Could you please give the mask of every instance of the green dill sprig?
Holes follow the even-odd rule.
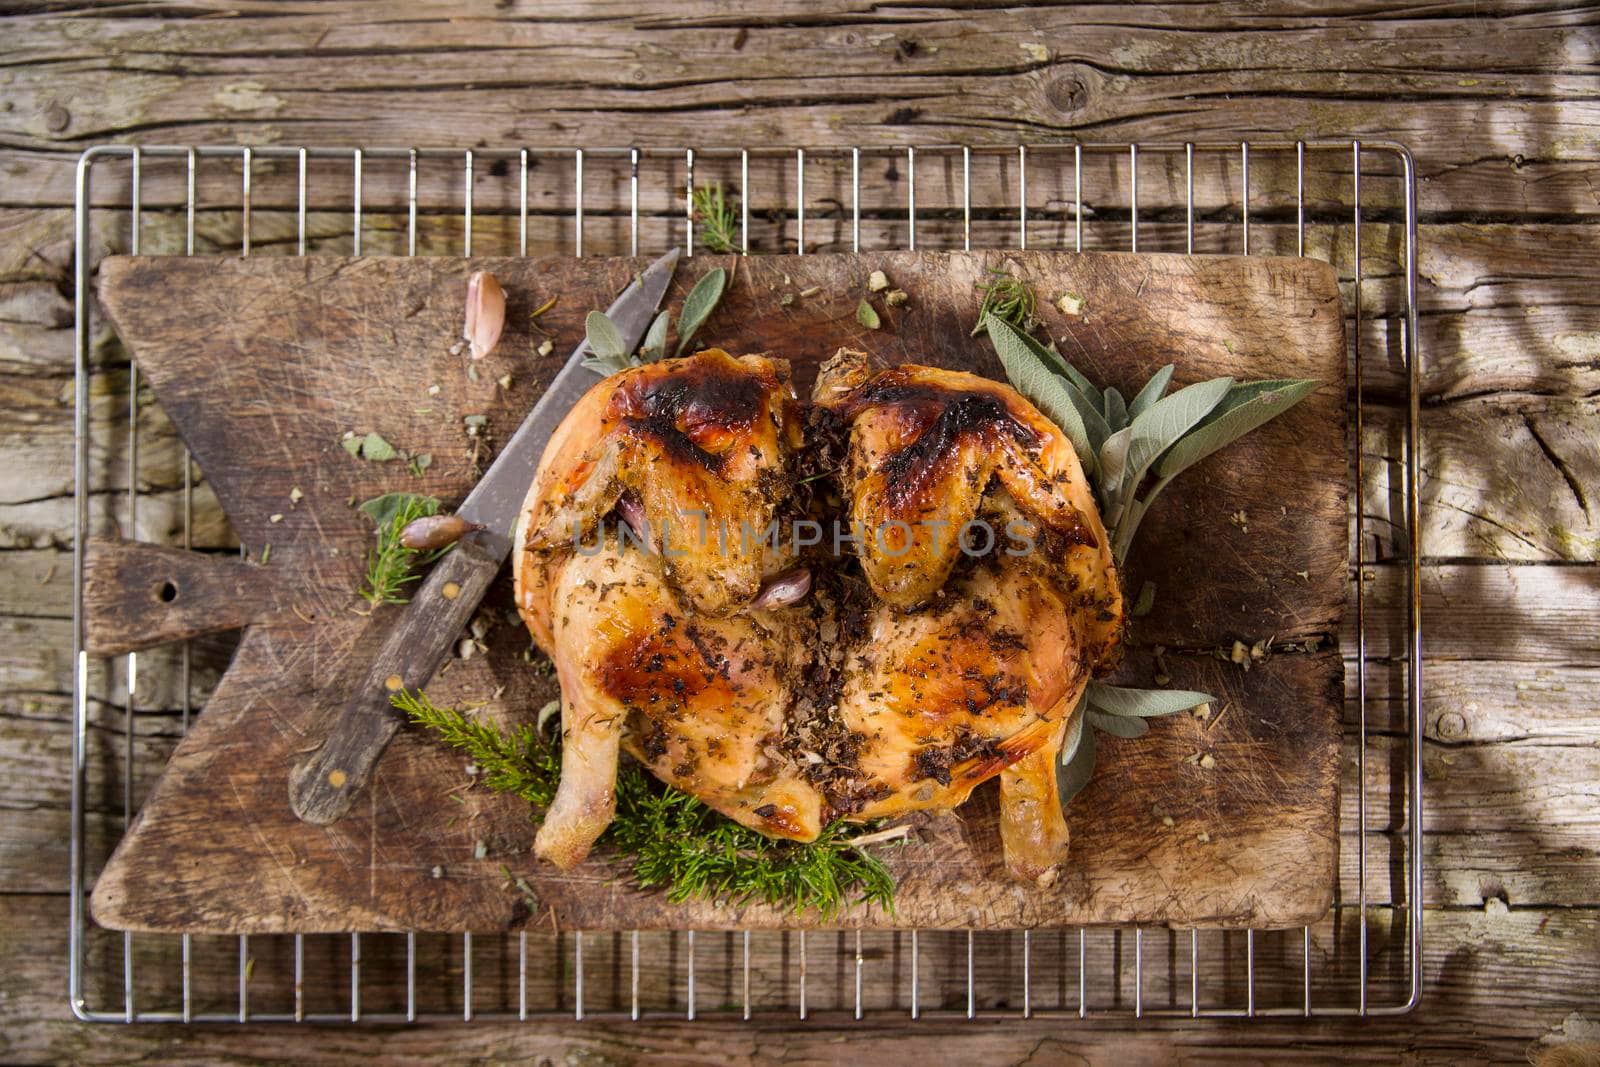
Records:
[[[1031,286],[1009,270],[998,269],[990,271],[990,282],[978,286],[984,295],[971,336],[976,336],[987,329],[987,321],[991,316],[1014,325],[1024,330],[1031,330],[1036,322],[1036,296]]]
[[[846,824],[834,822],[812,843],[774,841],[715,812],[693,796],[657,782],[631,758],[618,768],[616,816],[600,841],[631,861],[634,881],[642,889],[662,889],[671,903],[700,899],[741,905],[756,901],[796,913],[812,908],[826,921],[853,902],[875,904],[892,914],[895,881],[882,861],[851,842]],[[390,701],[414,723],[434,733],[442,742],[468,755],[479,768],[479,781],[494,791],[518,796],[534,806],[537,820],[554,798],[560,775],[560,737],[546,738],[536,726],[524,724],[507,732],[431,702],[424,693],[399,692]]]
[[[401,533],[412,521],[439,513],[440,502],[433,497],[395,491],[360,504],[360,510],[374,520],[377,528],[375,546],[367,555],[367,570],[360,593],[373,606],[406,602],[405,586],[419,579],[414,569],[420,564],[434,560],[446,550],[429,552],[410,549],[401,543]]]
[[[707,251],[718,253],[731,253],[739,250],[738,193],[726,193],[720,182],[711,182],[694,188],[691,200],[693,217],[698,224],[698,240]]]

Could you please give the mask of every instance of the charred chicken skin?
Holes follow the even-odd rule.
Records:
[[[1121,594],[1106,535],[1072,447],[1051,423],[1010,388],[977,376],[911,365],[875,371],[864,354],[843,349],[821,370],[804,436],[784,362],[712,350],[615,374],[586,395],[552,437],[526,503],[514,560],[518,605],[536,640],[555,662],[562,690],[563,765],[560,789],[535,842],[538,853],[565,868],[580,862],[613,815],[617,759],[624,748],[658,777],[768,836],[812,841],[833,819],[863,820],[958,806],[983,780],[1000,777],[1002,840],[1008,869],[1019,878],[1044,879],[1066,856],[1068,833],[1056,790],[1055,765],[1064,733],[1088,678],[1113,666],[1122,622]],[[790,604],[761,591],[795,586],[802,566],[810,594]],[[781,522],[835,530],[821,539],[792,538]],[[624,535],[640,525],[652,533],[632,541]]]

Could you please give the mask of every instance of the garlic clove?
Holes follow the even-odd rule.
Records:
[[[772,578],[763,583],[760,591],[750,604],[751,608],[757,610],[768,610],[788,606],[801,600],[809,593],[812,583],[812,577],[809,569],[803,567],[783,575]]]
[[[451,546],[464,535],[484,528],[482,524],[471,522],[456,515],[433,515],[417,519],[407,525],[401,532],[399,540],[404,547],[415,550],[435,550]]]
[[[463,339],[470,345],[472,359],[479,359],[490,353],[498,342],[504,326],[506,307],[505,293],[496,277],[488,271],[477,271],[471,275],[468,281]]]

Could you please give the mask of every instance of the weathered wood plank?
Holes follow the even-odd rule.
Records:
[[[1581,226],[1422,225],[1419,235],[1422,335],[1428,397],[1439,399],[1503,390],[1586,397],[1600,387],[1600,325],[1589,297],[1596,278],[1589,237]],[[10,221],[19,241],[37,241],[42,249],[2,271],[47,305],[12,322],[0,314],[0,368],[27,374],[70,371],[70,307],[66,290],[68,244],[46,237],[67,232],[70,215],[53,212],[54,225],[37,234],[21,221],[34,215],[0,210],[0,230]],[[1363,343],[1369,358],[1368,386],[1390,397],[1402,392],[1396,313],[1404,296],[1398,278],[1400,244],[1392,226],[1370,219],[1363,230]],[[811,175],[807,239],[812,251],[849,250],[849,213],[819,199],[822,195],[849,197],[848,190],[829,190]],[[260,208],[260,197],[284,179],[258,175],[251,248],[258,254],[295,251],[298,213]],[[1330,260],[1340,272],[1347,313],[1351,310],[1353,255],[1348,225],[1314,221],[1306,231],[1307,254]],[[925,179],[919,185],[918,244],[924,248],[960,247],[963,237],[957,193],[955,215],[933,213],[942,200]],[[503,204],[479,190],[473,248],[493,255],[517,251],[519,230],[514,207],[510,216],[487,214]],[[363,227],[369,251],[404,252],[405,214],[368,192]],[[608,197],[619,195],[623,221],[593,216],[586,230],[586,251],[626,250],[626,184],[617,192],[590,189],[586,205],[592,216],[603,210]],[[350,249],[350,212],[311,211],[306,218],[309,250],[337,255]],[[529,220],[529,248],[544,251],[572,248],[571,206],[540,209]],[[197,215],[197,248],[203,253],[238,251],[240,214],[211,209]],[[184,213],[145,210],[142,246],[161,253],[184,250]],[[1035,204],[1030,208],[1030,245],[1072,247],[1072,213]],[[423,253],[458,252],[463,234],[459,215],[422,215],[418,238]],[[1251,250],[1292,255],[1297,247],[1295,226],[1259,220],[1251,226]],[[903,202],[894,203],[891,217],[863,220],[864,248],[904,246]],[[1148,205],[1142,214],[1140,247],[1152,250],[1180,250],[1186,246],[1182,222],[1152,221]],[[1203,216],[1195,227],[1196,251],[1239,252],[1241,244],[1239,224],[1207,222]],[[661,218],[643,220],[644,245],[682,239],[681,205],[660,203]],[[973,244],[1003,247],[1017,243],[1015,218],[978,217],[972,229]],[[1107,249],[1128,248],[1127,223],[1088,218],[1085,247]],[[97,244],[127,249],[126,218],[99,211],[94,216]],[[752,214],[752,239],[757,248],[782,248],[777,228],[757,209]],[[126,358],[99,315],[93,357],[101,362]],[[312,189],[315,204],[347,197],[346,182]],[[147,161],[149,175],[182,170],[181,161],[164,163]],[[516,187],[515,177],[501,177],[494,184]]]
[[[87,546],[83,594],[85,622],[84,646],[92,655],[101,656],[141,650],[220,631],[237,629],[291,610],[281,597],[283,582],[266,568],[249,562],[123,540],[94,540]]]
[[[0,817],[0,897],[15,894],[66,894],[69,884],[70,840],[71,826],[70,813],[66,808],[44,806],[6,807]],[[97,877],[105,858],[124,831],[120,814],[91,813],[85,816],[84,833],[85,855],[88,862],[87,877],[92,880]]]
[[[1442,746],[1426,741],[1423,753],[1425,827],[1429,830],[1462,833],[1496,830],[1538,833],[1549,827],[1592,833],[1600,820],[1600,749],[1593,745],[1550,745],[1534,740],[1475,746]],[[1402,787],[1411,760],[1406,743],[1389,737],[1369,738],[1366,759],[1368,828],[1398,829],[1405,825],[1405,797]],[[1353,829],[1358,825],[1356,756],[1359,746],[1347,737],[1341,788],[1341,827]]]
[[[69,806],[71,783],[71,729],[57,720],[0,715],[0,751],[9,774],[0,785],[0,809],[39,806],[61,809]],[[178,742],[167,722],[136,717],[130,762],[123,735],[114,737],[92,726],[85,754],[88,788],[84,798],[85,810],[119,816],[124,812],[125,786],[130,786],[131,811],[138,812],[157,780],[150,772],[165,765]],[[107,709],[106,718],[121,714]]]
[[[1594,444],[1600,431],[1600,400],[1496,395],[1423,408],[1420,426],[1423,471],[1421,540],[1426,557],[1528,561],[1591,561],[1600,556],[1600,455]],[[18,501],[0,510],[0,548],[71,544],[71,410],[47,408],[38,420],[0,435],[30,459],[30,471],[18,479]],[[1404,413],[1392,406],[1368,405],[1364,439],[1368,558],[1393,558],[1403,551],[1403,497]],[[158,429],[141,435],[140,484],[145,487],[138,509],[139,539],[177,544],[182,528],[180,444],[150,405],[146,415]],[[92,426],[96,500],[90,512],[96,533],[126,535],[126,429],[122,419],[113,416]],[[194,504],[194,544],[201,548],[237,547],[209,484],[200,478]],[[41,402],[29,383],[40,379],[11,379],[31,407]],[[1225,518],[1241,508],[1219,496],[1215,511]]]
[[[1421,576],[1424,655],[1438,658],[1536,662],[1542,664],[1589,664],[1600,651],[1600,639],[1591,623],[1600,570],[1590,566],[1526,566],[1485,564],[1424,565]],[[1367,654],[1377,658],[1401,658],[1407,651],[1406,605],[1409,598],[1402,565],[1367,566],[1368,603]],[[1341,647],[1350,655],[1357,649],[1357,617],[1348,612],[1341,635]]]
[[[53,548],[17,549],[6,552],[4,558],[6,581],[0,583],[0,615],[61,618],[69,616],[71,611],[71,553]]]
[[[644,19],[620,8],[579,21],[548,14],[492,22],[437,14],[377,29],[358,23],[331,29],[324,15],[206,19],[22,20],[23,49],[40,58],[13,73],[14,108],[0,128],[34,162],[61,145],[133,128],[222,143],[323,141],[330,122],[357,129],[375,143],[461,142],[460,118],[481,106],[481,91],[462,70],[504,69],[492,92],[508,121],[489,139],[515,143],[565,143],[580,129],[587,143],[693,143],[712,115],[721,143],[812,143],[909,138],[922,143],[1022,136],[1153,140],[1268,133],[1396,136],[1456,162],[1426,167],[1426,195],[1455,210],[1595,212],[1593,144],[1583,125],[1595,104],[1591,85],[1567,71],[1584,56],[1585,21],[1578,12],[1509,12],[1395,20],[1361,12],[1333,22],[1301,13],[1246,20],[1230,5],[1208,5],[1190,26],[1160,25],[1133,8],[1107,7],[1087,21],[1067,11],[988,12],[980,23],[936,13],[888,11],[805,17],[778,27],[742,12],[705,24],[703,17]],[[63,203],[70,198],[67,166],[22,184],[31,201]],[[1404,74],[1372,63],[1373,50],[1403,41]],[[1314,197],[1341,183],[1332,168],[1310,173]],[[124,90],[110,98],[92,91],[115,68]],[[1396,93],[1407,97],[1403,112],[1383,103]],[[395,76],[395,51],[406,55],[405,77]],[[716,70],[716,80],[687,76],[692,70]]]
[[[1416,1017],[1367,1020],[1357,1031],[1336,1018],[1196,1026],[1186,1020],[1145,1019],[1131,1031],[1132,975],[1130,940],[1097,933],[1091,952],[1091,1018],[1063,1029],[1059,1015],[1001,1022],[906,1019],[909,944],[904,935],[871,934],[864,946],[867,1006],[890,1008],[863,1026],[848,1019],[853,996],[853,946],[819,934],[809,937],[811,1021],[795,1023],[798,958],[791,934],[753,937],[753,991],[790,1009],[745,1025],[714,1014],[719,1002],[739,998],[739,948],[704,934],[697,950],[700,1020],[682,1022],[684,941],[643,946],[645,1004],[659,1014],[639,1026],[548,1020],[535,1026],[490,1023],[418,1028],[84,1027],[69,1022],[59,980],[65,945],[66,901],[56,896],[4,897],[0,909],[11,937],[0,972],[7,1058],[21,1062],[122,1062],[132,1053],[158,1056],[165,1062],[258,1062],[264,1044],[304,1060],[375,1055],[394,1063],[462,1062],[543,1055],[559,1062],[612,1062],[641,1056],[683,1062],[834,1058],[840,1041],[883,1064],[923,1064],[933,1057],[1009,1062],[1113,1054],[1124,1062],[1166,1062],[1174,1049],[1236,1061],[1298,1054],[1314,1061],[1333,1054],[1348,1062],[1391,1062],[1396,1045],[1454,1060],[1520,1058],[1530,1041],[1573,1039],[1594,1023],[1572,1001],[1571,990],[1594,987],[1600,950],[1591,916],[1584,912],[1506,908],[1497,901],[1480,909],[1430,911],[1423,968],[1428,995]],[[1145,1007],[1187,1006],[1188,936],[1146,935]],[[348,941],[307,939],[307,1007],[325,1011],[348,1010]],[[197,1008],[236,1011],[237,944],[195,939],[193,976]],[[942,943],[923,938],[922,1004],[958,1010],[964,1003],[964,938]],[[1035,1010],[1076,1007],[1076,949],[1035,938],[1033,984]],[[591,1012],[626,1006],[628,945],[597,944],[586,938],[587,1006]],[[1001,996],[1014,1012],[1021,993],[1021,951],[1014,938],[984,934],[984,951],[975,956],[987,1009]],[[251,1002],[259,1010],[285,1010],[293,1002],[287,944],[252,939]],[[1298,933],[1277,941],[1258,940],[1260,1004],[1298,1004]],[[136,974],[157,991],[142,1006],[161,1009],[178,1005],[176,938],[136,938]],[[1203,947],[1207,1003],[1243,1005],[1241,947],[1209,939]],[[390,945],[364,938],[363,1003],[370,1012],[404,1004]],[[460,981],[458,944],[422,947],[419,989],[436,1010],[449,1010]],[[1314,1004],[1349,1003],[1349,977],[1329,967],[1328,952],[1355,935],[1330,929],[1314,938]],[[507,975],[487,950],[476,962],[481,1011],[515,1005],[515,952]],[[120,939],[95,952],[95,971],[120,983]],[[1392,931],[1375,923],[1374,946],[1382,975],[1398,951]],[[95,1005],[121,1008],[120,986],[96,992]],[[510,977],[512,1003],[488,999],[503,977]],[[1524,980],[1530,967],[1560,978],[1537,983]],[[1115,953],[1121,956],[1116,985],[1108,977]],[[622,968],[620,984],[607,978],[611,968]],[[542,978],[536,956],[529,977]]]
[[[35,718],[43,716],[63,720],[70,714],[72,632],[69,619],[0,616],[0,668],[11,683],[0,696],[0,713]],[[177,712],[182,706],[181,645],[170,645],[138,653],[135,708],[142,712]],[[196,710],[204,704],[231,655],[238,635],[220,634],[191,641],[191,703]],[[126,656],[113,659],[91,658],[88,662],[88,682],[94,721],[101,723],[100,713],[120,715],[126,704]]]
[[[1535,739],[1552,744],[1586,744],[1600,741],[1600,717],[1594,716],[1593,695],[1600,684],[1600,669],[1588,664],[1542,663],[1507,664],[1486,659],[1424,659],[1424,732],[1428,739],[1449,745],[1474,745]],[[1407,729],[1404,663],[1383,661],[1370,664],[1367,673],[1367,727],[1374,732],[1404,733]],[[1346,659],[1346,730],[1354,729],[1358,719],[1356,663]],[[1469,613],[1475,609],[1462,606],[1454,610]]]

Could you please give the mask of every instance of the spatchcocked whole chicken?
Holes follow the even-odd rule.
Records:
[[[830,823],[954,808],[987,778],[1000,777],[1001,834],[1007,867],[1018,878],[1047,879],[1067,854],[1068,832],[1056,789],[1055,762],[1087,680],[1114,667],[1123,623],[1122,596],[1107,537],[1072,446],[1058,429],[1010,387],[973,375],[912,365],[875,370],[864,353],[843,349],[823,367],[807,410],[797,402],[784,360],[712,349],[616,373],[590,390],[553,435],[528,496],[513,558],[518,606],[535,639],[556,664],[562,692],[563,755],[560,787],[535,841],[538,854],[564,868],[578,864],[614,816],[617,763],[623,748],[663,780],[766,836],[812,840]]]

